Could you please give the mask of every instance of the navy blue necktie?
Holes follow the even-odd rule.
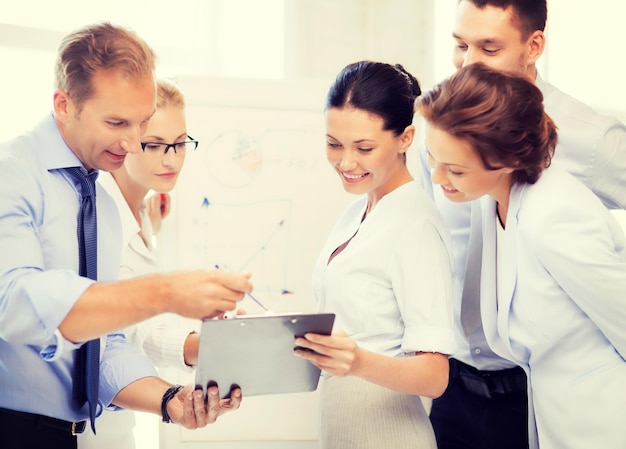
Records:
[[[95,181],[99,172],[88,173],[81,167],[70,167],[65,169],[74,181],[80,184],[81,192],[81,205],[77,223],[77,232],[79,252],[79,275],[97,280],[97,231],[96,208],[96,192]],[[89,405],[89,412],[92,429],[95,435],[95,419],[98,400],[99,378],[99,367],[100,339],[95,339],[85,343],[77,350],[75,355],[72,396],[81,408],[87,401]]]

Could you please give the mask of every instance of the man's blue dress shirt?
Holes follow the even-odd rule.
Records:
[[[77,218],[80,205],[80,195],[73,183],[62,168],[81,165],[80,161],[65,143],[51,114],[31,131],[0,145],[0,387],[0,407],[44,415],[70,421],[81,421],[89,418],[88,405],[78,408],[72,397],[73,350],[80,346],[64,339],[58,330],[58,326],[78,299],[93,281],[78,276]],[[109,405],[120,390],[137,379],[156,375],[155,369],[147,359],[136,352],[121,333],[101,337],[99,410]],[[113,281],[117,279],[122,247],[121,225],[115,202],[97,183],[98,255],[98,281]]]

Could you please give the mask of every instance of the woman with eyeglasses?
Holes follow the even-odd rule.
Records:
[[[157,108],[148,125],[141,144],[143,153],[127,154],[123,167],[113,172],[101,172],[98,180],[115,200],[119,210],[122,223],[124,247],[120,270],[120,280],[160,271],[156,250],[155,234],[160,228],[162,219],[169,215],[171,203],[168,193],[174,188],[184,162],[186,153],[195,150],[198,143],[187,134],[184,97],[177,85],[165,80],[157,80]],[[193,330],[186,330],[174,325],[169,316],[160,315],[125,329],[127,339],[135,345],[139,351],[145,353],[157,368],[174,367],[189,370],[197,363],[199,334]],[[90,429],[78,437],[78,447],[82,449],[106,448],[127,449],[135,448],[133,429],[135,425],[135,414],[130,410],[106,411],[98,419],[97,436]],[[149,192],[157,192],[148,198]]]

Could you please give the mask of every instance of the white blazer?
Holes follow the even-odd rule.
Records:
[[[532,448],[551,449],[626,448],[626,281],[626,257],[624,233],[618,223],[592,192],[568,173],[551,166],[534,185],[515,185],[511,191],[505,231],[497,242],[496,203],[492,198],[483,198],[483,256],[481,290],[481,313],[487,341],[496,353],[525,368],[529,383],[529,435]]]

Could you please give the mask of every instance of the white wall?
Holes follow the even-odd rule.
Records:
[[[624,66],[626,52],[621,44],[623,40],[622,29],[626,15],[626,2],[619,0],[596,0],[590,3],[576,5],[570,0],[549,0],[549,16],[547,33],[548,47],[545,56],[548,62],[546,68],[546,78],[561,89],[601,111],[617,115],[626,123],[626,87],[624,83]]]
[[[432,51],[430,41],[433,24],[432,17],[433,1],[383,0],[298,0],[287,2],[287,33],[288,39],[286,53],[287,70],[286,75],[291,78],[314,78],[333,79],[337,72],[348,63],[364,59],[369,59],[402,64],[417,77],[431,82],[432,76]]]

